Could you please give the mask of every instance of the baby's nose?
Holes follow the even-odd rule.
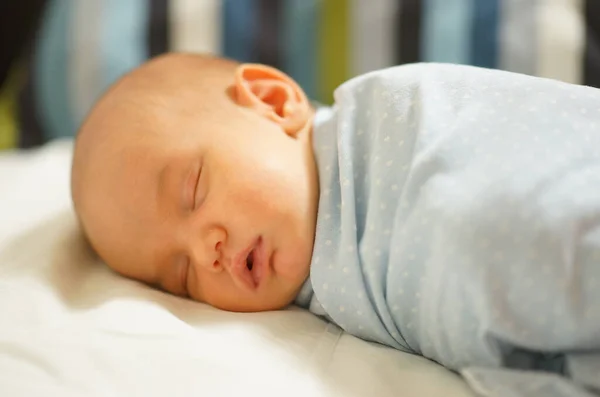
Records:
[[[207,244],[207,249],[216,253],[220,253],[223,247],[227,235],[224,229],[220,227],[212,227],[208,230],[206,238]]]
[[[204,266],[210,270],[217,272],[223,270],[224,264],[224,259],[223,250],[227,235],[224,229],[217,227],[213,227],[206,232],[205,236],[201,236],[202,243],[197,244],[203,248],[195,251],[197,263]]]

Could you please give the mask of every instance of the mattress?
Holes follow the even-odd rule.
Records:
[[[69,199],[69,171],[72,143],[65,139],[28,152],[7,152],[0,157],[0,395],[5,396],[288,396],[427,396],[461,397],[473,395],[461,378],[428,360],[360,340],[298,308],[269,313],[239,314],[219,311],[202,304],[172,296],[114,274],[95,257],[81,238]]]

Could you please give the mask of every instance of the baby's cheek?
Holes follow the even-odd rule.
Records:
[[[312,247],[306,240],[290,233],[282,243],[281,247],[275,254],[273,258],[273,263],[277,274],[291,284],[292,288],[296,286],[300,286],[308,276],[310,266]]]
[[[202,292],[203,290],[199,284],[198,275],[196,272],[190,272],[189,276],[190,278],[188,282],[188,294],[189,298],[195,301],[201,302],[205,303],[205,298]]]
[[[281,213],[285,213],[291,198],[291,194],[285,190],[285,186],[279,180],[270,179],[266,175],[263,179],[261,177],[245,180],[243,184],[238,184],[235,189],[230,190],[233,208],[237,207],[247,213],[253,213],[265,217],[271,217]]]
[[[224,269],[219,272],[215,272],[208,270],[201,266],[196,266],[194,274],[189,284],[190,295],[193,295],[194,300],[209,304],[216,299],[218,299],[220,294],[228,288],[228,284],[231,284],[231,279],[226,270]]]

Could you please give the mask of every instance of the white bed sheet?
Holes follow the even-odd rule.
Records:
[[[427,360],[359,340],[301,310],[245,315],[218,311],[201,304],[176,298],[115,275],[95,259],[80,238],[70,206],[68,178],[72,145],[70,141],[59,141],[35,151],[0,154],[0,396],[286,396],[401,396],[464,397],[472,394],[458,376]]]

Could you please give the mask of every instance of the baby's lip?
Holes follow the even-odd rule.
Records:
[[[269,266],[270,258],[268,254],[267,247],[262,237],[259,237],[255,246],[252,253],[253,257],[253,264],[251,272],[250,270],[256,288],[260,287],[267,274],[269,271]]]
[[[260,244],[261,238],[259,237],[253,241],[250,245],[236,255],[232,264],[231,273],[237,284],[239,284],[248,289],[254,291],[258,288],[259,284],[253,275],[253,272],[247,268],[247,259],[251,252],[256,249]],[[255,253],[255,258],[253,266],[253,270],[257,267],[256,252]]]

